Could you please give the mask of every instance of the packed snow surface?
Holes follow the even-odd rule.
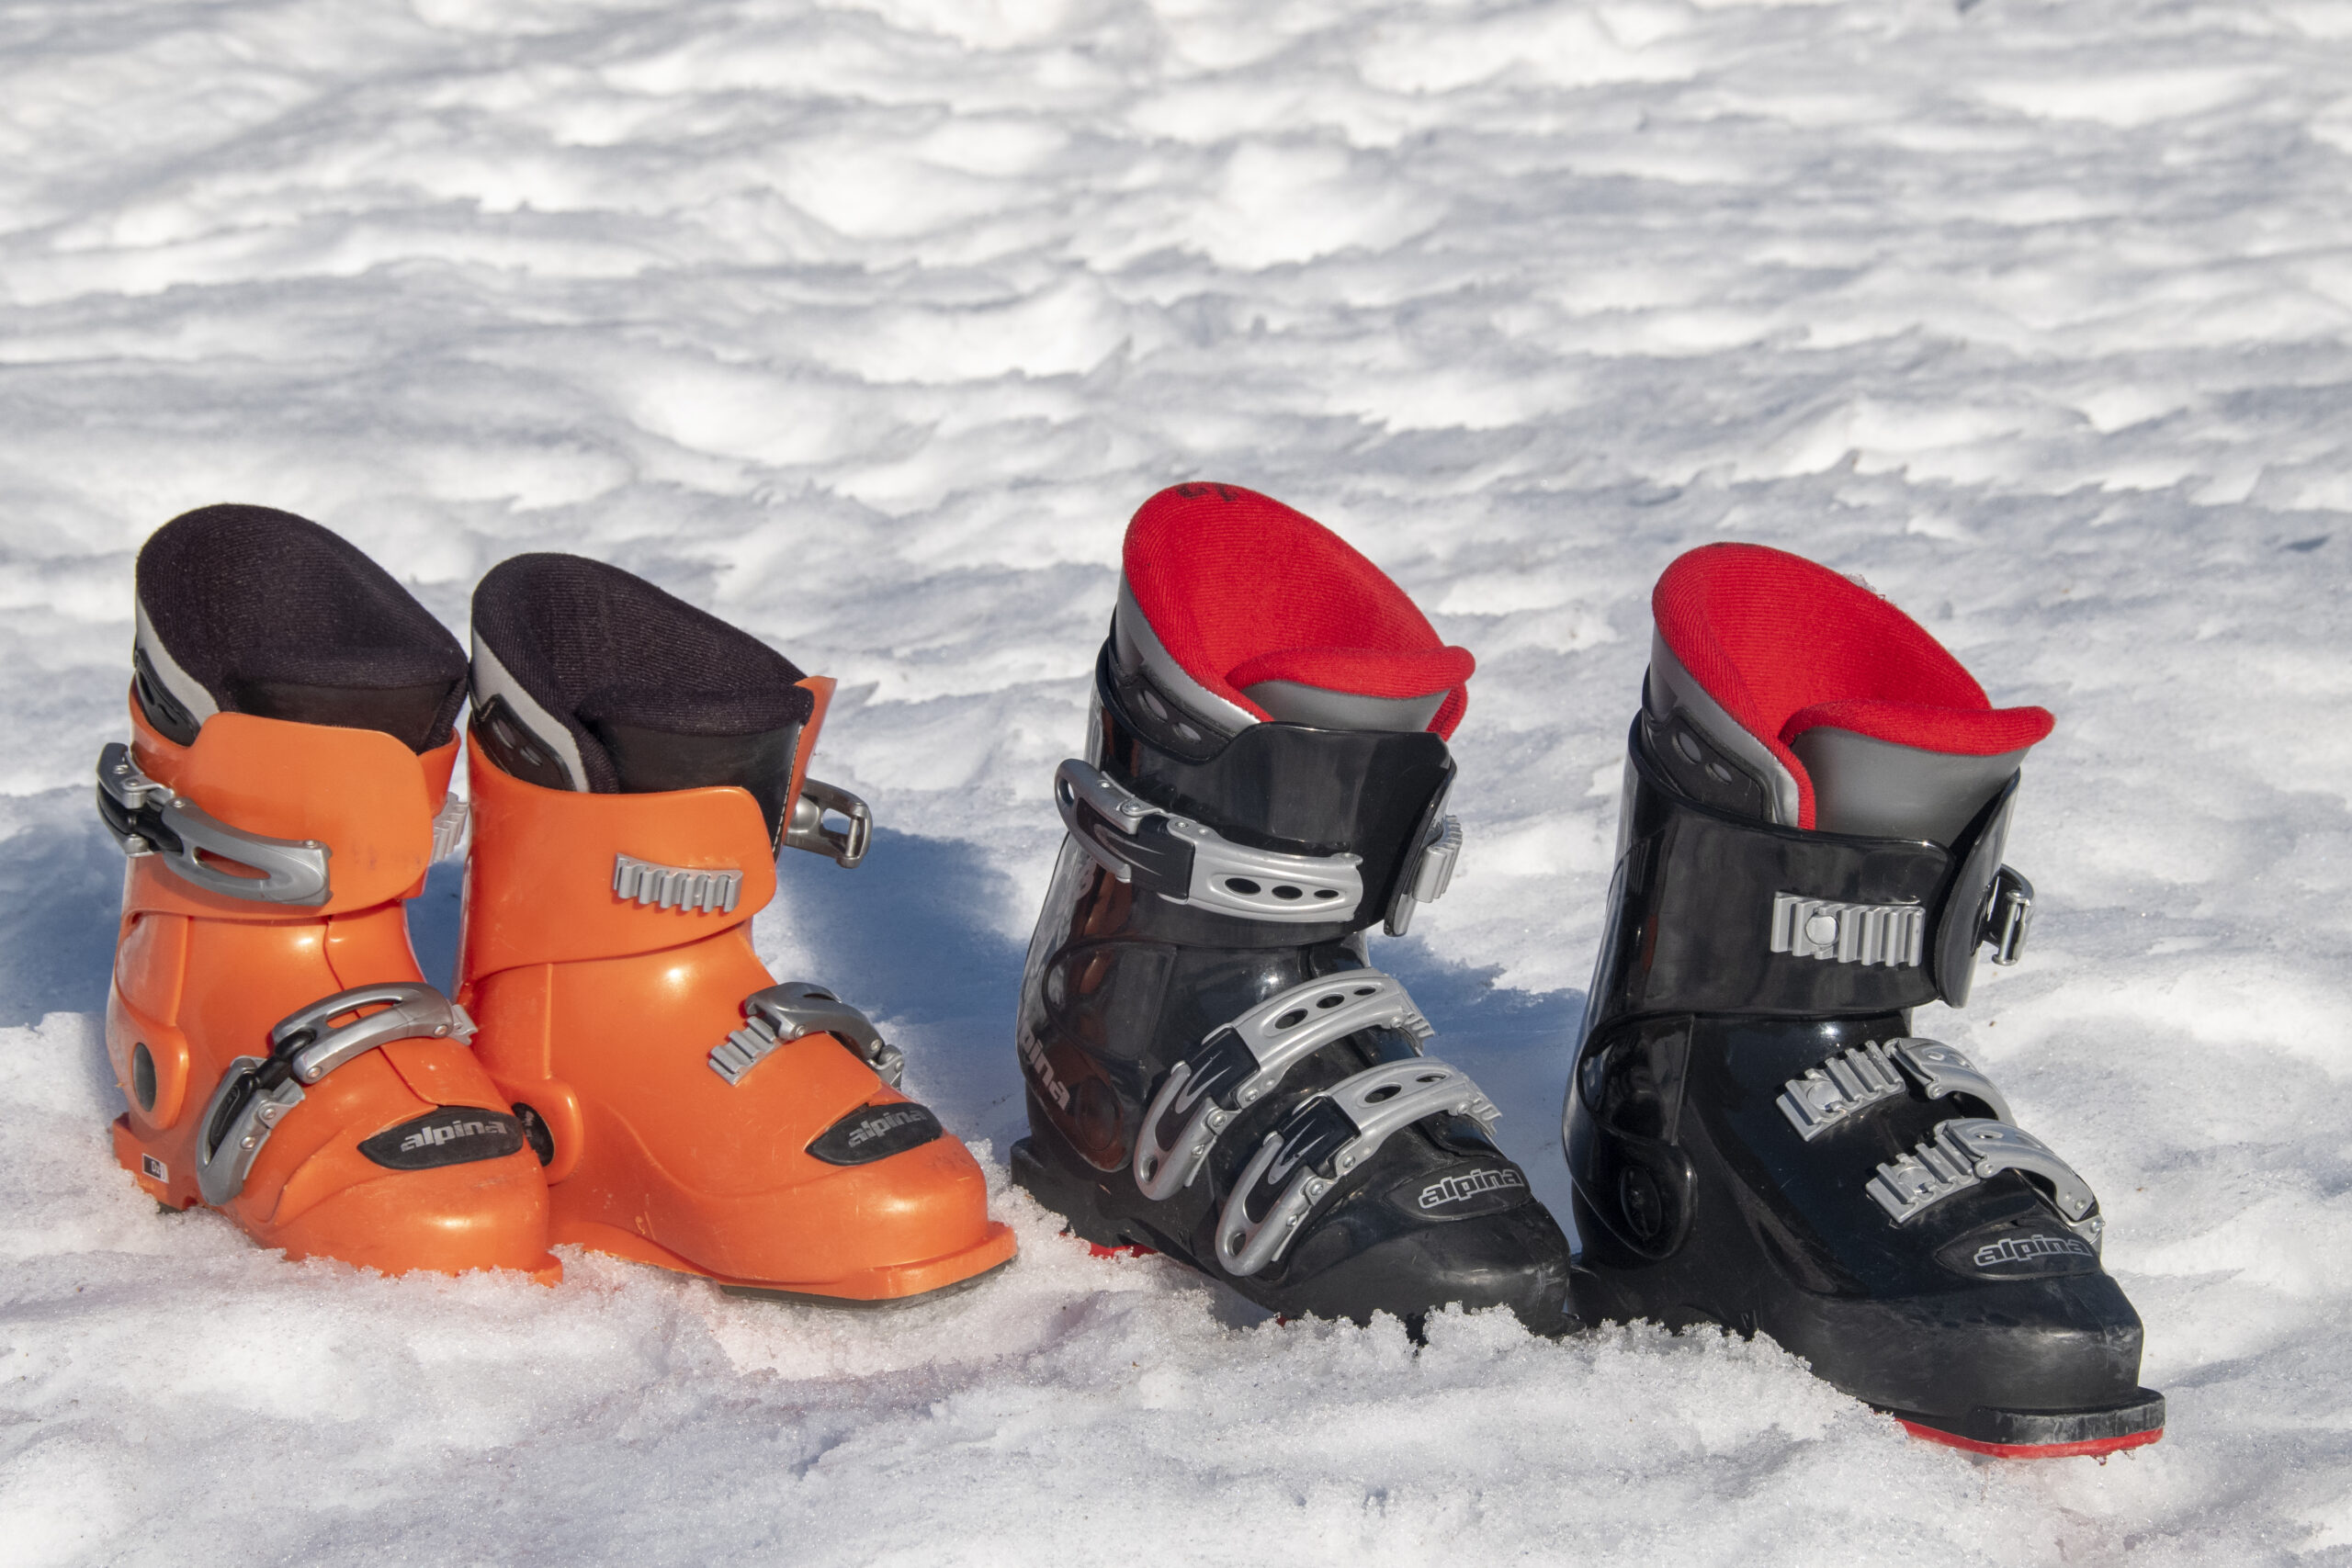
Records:
[[[2352,1563],[2352,7],[2340,0],[1359,5],[1260,0],[11,0],[0,8],[0,1558],[10,1563],[628,1562]],[[1783,545],[1859,575],[1924,621],[2003,701],[2049,706],[2010,847],[2042,895],[2030,953],[1921,1029],[1963,1045],[2102,1195],[2109,1264],[2147,1319],[2145,1381],[2171,1396],[2165,1442],[2112,1461],[1987,1462],[1909,1439],[1768,1344],[1626,1330],[1555,1344],[1491,1316],[1441,1319],[1418,1349],[1396,1325],[1281,1325],[1160,1259],[1094,1261],[1017,1191],[997,1193],[1024,1253],[982,1290],[890,1314],[777,1309],[588,1255],[551,1291],[506,1278],[390,1280],[261,1253],[214,1214],[165,1218],[111,1162],[103,1131],[120,1104],[97,1043],[119,863],[87,805],[95,753],[122,732],[133,553],[151,528],[197,503],[251,500],[313,515],[375,553],[456,628],[477,575],[517,550],[582,550],[644,574],[842,680],[820,771],[871,798],[888,829],[855,875],[798,855],[758,936],[775,966],[861,1000],[910,1051],[912,1086],[1001,1173],[1022,1118],[1010,1030],[1020,952],[1059,832],[1047,779],[1078,741],[1125,517],[1153,490],[1188,477],[1251,484],[1322,517],[1394,573],[1482,666],[1457,743],[1467,860],[1410,939],[1377,947],[1505,1111],[1504,1141],[1564,1209],[1556,1117],[1605,891],[1624,727],[1648,647],[1647,587],[1676,552],[1724,537]],[[429,964],[449,964],[457,884],[444,867],[416,919]]]

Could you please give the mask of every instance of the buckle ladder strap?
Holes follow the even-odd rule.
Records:
[[[270,1055],[235,1057],[210,1097],[198,1127],[197,1153],[199,1190],[206,1203],[219,1207],[239,1195],[252,1166],[280,1120],[305,1098],[303,1089],[364,1053],[397,1040],[445,1038],[469,1043],[476,1026],[462,1008],[432,987],[419,983],[396,982],[352,988],[321,999],[287,1017],[270,1030]],[[382,1010],[360,1015],[361,1008]]]
[[[1140,1191],[1154,1201],[1167,1199],[1195,1180],[1226,1125],[1278,1085],[1294,1065],[1322,1047],[1363,1029],[1382,1026],[1403,1029],[1423,1041],[1435,1032],[1397,980],[1368,967],[1309,980],[1278,993],[1207,1035],[1194,1053],[1172,1066],[1143,1119],[1132,1167]],[[1165,1143],[1158,1136],[1164,1121],[1182,1118],[1182,1130]]]
[[[2073,1168],[2041,1140],[2006,1122],[1984,1119],[1959,1119],[1943,1122],[1909,1154],[1880,1166],[1864,1189],[1897,1226],[1907,1224],[1936,1204],[2003,1170],[2017,1170],[2041,1180],[2067,1226],[2098,1251],[2105,1225],[2093,1190]]]
[[[1376,1066],[1352,1076],[1303,1105],[1267,1136],[1227,1199],[1216,1235],[1218,1260],[1228,1274],[1241,1278],[1256,1273],[1281,1257],[1313,1210],[1342,1177],[1375,1154],[1391,1134],[1426,1117],[1445,1112],[1470,1116],[1491,1127],[1500,1113],[1464,1072],[1435,1058],[1417,1058]],[[1284,1184],[1261,1218],[1251,1219],[1249,1200],[1261,1185]]]
[[[709,1053],[707,1064],[724,1081],[733,1086],[782,1043],[817,1032],[829,1032],[842,1040],[893,1089],[900,1087],[904,1067],[903,1052],[887,1043],[866,1015],[820,987],[806,982],[789,982],[755,992],[741,1004],[746,1022]]]
[[[1905,1092],[1905,1074],[1917,1083],[1929,1100],[1962,1093],[1982,1102],[2002,1122],[2014,1122],[2005,1098],[1962,1050],[1925,1038],[1902,1037],[1881,1043],[1873,1041],[1835,1055],[1820,1065],[1787,1081],[1776,1103],[1804,1141],[1810,1142],[1867,1108]]]
[[[626,853],[616,853],[612,886],[616,898],[636,902],[639,907],[702,913],[731,913],[740,902],[742,876],[741,869],[677,867],[639,860]]]
[[[1082,849],[1114,877],[1171,902],[1237,917],[1277,923],[1334,923],[1351,919],[1363,897],[1360,855],[1303,855],[1263,850],[1234,842],[1201,822],[1149,804],[1089,763],[1070,758],[1056,771],[1056,801],[1067,826]]]
[[[467,843],[470,819],[469,802],[452,793],[445,797],[444,803],[432,819],[433,840],[430,860],[435,863],[458,857]]]
[[[243,831],[209,816],[189,799],[143,774],[122,742],[104,746],[97,768],[99,812],[104,824],[129,857],[157,854],[169,863],[175,874],[205,891],[254,902],[314,907],[330,901],[329,847],[316,840],[288,840]],[[206,855],[248,868],[260,875],[239,875],[202,858]]]
[[[1768,946],[1770,952],[1850,964],[1918,967],[1922,962],[1928,911],[1917,904],[1871,905],[1829,901],[1784,891],[1774,894]]]

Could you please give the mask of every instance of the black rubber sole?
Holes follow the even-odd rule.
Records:
[[[2132,1402],[2104,1408],[2065,1411],[2031,1411],[1975,1408],[1962,1418],[1887,1410],[1917,1436],[1977,1452],[2002,1457],[2059,1457],[2105,1454],[2151,1443],[2161,1438],[2166,1418],[2165,1395],[2143,1387]]]

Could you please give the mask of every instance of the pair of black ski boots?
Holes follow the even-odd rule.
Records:
[[[2000,858],[2021,759],[2052,726],[2041,709],[1992,710],[1978,684],[1915,623],[1866,591],[1803,558],[1752,546],[1710,546],[1674,563],[1657,587],[1657,643],[1630,746],[1618,871],[1565,1121],[1581,1257],[1486,1134],[1497,1110],[1460,1070],[1420,1053],[1431,1027],[1365,953],[1370,926],[1402,934],[1415,907],[1443,892],[1462,840],[1445,808],[1471,657],[1442,641],[1399,588],[1323,527],[1239,488],[1187,484],[1152,498],[1129,526],[1119,603],[1097,667],[1088,758],[1062,763],[1054,786],[1069,831],[1028,957],[1018,1027],[1033,1134],[1012,1149],[1014,1178],[1096,1247],[1167,1252],[1277,1313],[1354,1319],[1506,1305],[1537,1333],[1633,1318],[1762,1331],[1919,1434],[1993,1454],[2107,1453],[2161,1435],[2163,1399],[2137,1386],[2140,1322],[2098,1260],[2101,1216],[2083,1179],[2013,1122],[2004,1098],[1960,1051],[1909,1034],[1912,1006],[1964,1000],[1980,945],[2012,962],[2024,938],[2031,890]]]

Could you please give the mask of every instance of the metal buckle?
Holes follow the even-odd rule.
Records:
[[[2015,964],[2021,955],[2031,924],[2034,894],[2031,882],[2012,868],[2003,864],[1998,870],[1988,894],[1980,941],[1993,943],[1992,962],[2004,966]]]
[[[97,767],[98,807],[102,821],[129,857],[158,854],[169,863],[175,874],[204,890],[249,901],[283,905],[319,906],[330,901],[329,847],[316,840],[288,840],[243,831],[219,820],[139,770],[127,745],[112,742],[103,748]],[[248,868],[259,875],[241,875],[209,862],[204,857]]]
[[[1348,921],[1363,897],[1359,855],[1302,855],[1254,848],[1232,841],[1203,823],[1149,804],[1085,761],[1070,758],[1056,773],[1056,801],[1067,826],[1080,847],[1118,881],[1132,882],[1170,902],[1257,920],[1280,923],[1329,923]]]
[[[804,778],[780,840],[783,846],[829,856],[843,868],[854,869],[862,862],[869,845],[872,829],[872,810],[863,799],[843,789],[813,778]],[[836,830],[826,827],[823,820],[828,811],[847,818],[847,830]]]
[[[1896,1225],[1905,1224],[1941,1201],[1998,1172],[2012,1169],[2041,1179],[2065,1224],[2098,1252],[2105,1228],[2093,1190],[2072,1167],[2039,1139],[2004,1121],[1961,1119],[1943,1122],[1909,1154],[1880,1166],[1864,1189]]]
[[[1371,1157],[1394,1133],[1432,1114],[1450,1112],[1472,1117],[1490,1126],[1500,1113],[1464,1072],[1434,1058],[1416,1058],[1380,1066],[1351,1076],[1294,1111],[1282,1128],[1269,1133],[1229,1195],[1220,1215],[1216,1243],[1220,1265],[1233,1277],[1251,1276],[1280,1258],[1316,1205],[1347,1173]],[[1261,1181],[1288,1183],[1261,1219],[1251,1220],[1248,1200]]]
[[[355,1057],[383,1043],[409,1038],[453,1038],[468,1043],[477,1029],[465,1010],[428,984],[398,982],[356,987],[325,998],[288,1016],[269,1032],[272,1056],[288,1058],[294,1077],[307,1087]],[[371,1005],[383,1009],[332,1028],[333,1021]]]
[[[1917,905],[1867,905],[1811,898],[1792,892],[1775,893],[1770,931],[1769,952],[1843,964],[1881,964],[1892,967],[1917,967],[1921,964],[1927,919],[1927,909]]]
[[[1399,982],[1383,972],[1367,968],[1324,976],[1286,988],[1204,1037],[1199,1049],[1170,1069],[1143,1119],[1132,1167],[1138,1188],[1148,1199],[1164,1201],[1196,1179],[1222,1131],[1235,1117],[1279,1085],[1293,1066],[1323,1046],[1363,1029],[1385,1026],[1406,1030],[1421,1041],[1435,1033]],[[1163,1144],[1157,1134],[1165,1117],[1186,1119],[1176,1137]]]
[[[1962,1093],[1985,1103],[2003,1122],[2012,1121],[2007,1100],[1964,1053],[1955,1047],[1925,1038],[1901,1037],[1883,1043],[1870,1042],[1840,1053],[1787,1082],[1776,1103],[1804,1141],[1809,1142],[1867,1108],[1905,1092],[1904,1073],[1916,1080],[1929,1100]]]
[[[1458,818],[1449,815],[1441,818],[1431,837],[1423,843],[1414,862],[1401,879],[1384,927],[1389,936],[1402,936],[1408,932],[1416,903],[1435,903],[1446,891],[1458,862],[1464,837]]]
[[[349,989],[321,999],[287,1017],[271,1029],[269,1056],[241,1056],[232,1060],[208,1102],[198,1127],[197,1148],[198,1189],[205,1202],[219,1208],[240,1194],[252,1167],[277,1123],[305,1098],[304,1089],[360,1055],[394,1041],[413,1038],[450,1038],[468,1043],[476,1028],[462,1008],[429,986],[417,983],[387,983]],[[336,1026],[333,1021],[370,1006],[383,1009]]]
[[[747,1022],[709,1053],[707,1060],[712,1070],[732,1086],[784,1043],[817,1032],[829,1032],[842,1040],[893,1089],[900,1087],[904,1067],[903,1052],[885,1042],[867,1016],[822,987],[807,982],[790,982],[768,987],[749,996],[741,1006]]]

